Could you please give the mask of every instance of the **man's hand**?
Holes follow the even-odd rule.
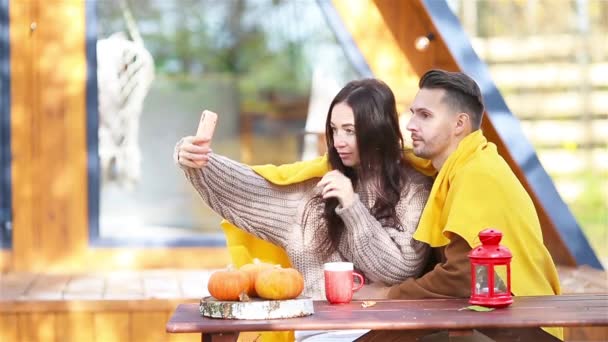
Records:
[[[344,209],[351,206],[355,197],[351,180],[339,171],[337,169],[329,172],[321,179],[317,185],[322,188],[322,195],[324,199],[331,198],[337,198]]]
[[[361,289],[354,293],[353,298],[357,300],[378,299],[387,299],[389,291],[390,291],[391,287],[385,285],[381,282],[377,282],[368,285],[364,285]]]

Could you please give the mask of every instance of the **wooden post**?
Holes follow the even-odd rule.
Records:
[[[85,99],[86,67],[85,44],[85,2],[80,0],[46,1],[24,1],[14,0],[9,3],[11,57],[12,119],[11,126],[14,223],[13,221],[13,270],[43,270],[52,263],[70,259],[71,254],[84,252],[87,243],[87,208],[86,141],[85,133],[86,113]]]

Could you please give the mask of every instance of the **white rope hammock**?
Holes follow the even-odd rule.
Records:
[[[122,186],[132,187],[139,179],[141,172],[141,154],[138,142],[139,124],[143,103],[154,77],[154,64],[152,56],[145,48],[133,19],[127,7],[123,7],[123,11],[132,40],[128,39],[124,33],[113,34],[109,38],[97,40],[97,67],[99,107],[99,153],[101,165],[102,182],[115,182]]]

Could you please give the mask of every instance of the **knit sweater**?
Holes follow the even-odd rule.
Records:
[[[336,212],[343,221],[346,228],[336,250],[325,259],[316,252],[318,237],[327,234],[327,227],[324,223],[322,202],[310,201],[318,196],[321,190],[316,186],[318,178],[291,185],[279,186],[271,183],[245,165],[215,154],[210,154],[210,160],[205,168],[195,169],[180,165],[188,179],[209,207],[232,223],[250,233],[285,249],[294,267],[301,272],[305,280],[304,295],[317,299],[324,299],[323,263],[333,261],[348,261],[353,263],[356,270],[362,273],[368,283],[380,281],[388,285],[397,284],[411,277],[418,277],[423,270],[429,251],[428,245],[412,239],[430,190],[430,180],[415,171],[409,172],[409,182],[403,189],[396,210],[401,227],[385,227],[369,213],[374,203],[366,191],[355,189],[355,199],[350,207],[336,207]]]

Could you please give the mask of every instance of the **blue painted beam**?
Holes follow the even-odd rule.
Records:
[[[545,212],[556,228],[561,238],[578,265],[587,265],[599,269],[604,269],[593,251],[578,223],[566,204],[558,193],[552,180],[540,163],[534,148],[524,134],[519,121],[509,109],[494,82],[486,65],[477,55],[471,45],[469,38],[462,28],[458,19],[444,0],[423,0],[423,4],[432,21],[459,67],[461,71],[473,77],[478,83],[483,93],[487,114],[495,130],[516,163],[521,170]]]
[[[10,51],[9,18],[9,0],[0,0],[0,248],[10,248],[12,239],[12,224],[11,166],[11,141],[10,128],[11,122],[10,113],[11,113]]]
[[[86,1],[85,8],[85,18],[86,22],[85,31],[86,38],[85,43],[87,69],[86,92],[86,107],[87,119],[86,124],[87,152],[87,157],[88,201],[87,205],[88,209],[89,242],[99,239],[100,185],[100,162],[98,150],[98,129],[99,125],[98,104],[97,63],[97,10],[96,12],[97,0]]]
[[[344,25],[337,11],[330,0],[317,0],[317,3],[327,23],[334,34],[338,42],[342,48],[349,62],[361,77],[373,77],[373,74],[363,55],[354,41],[352,36],[348,30]]]

